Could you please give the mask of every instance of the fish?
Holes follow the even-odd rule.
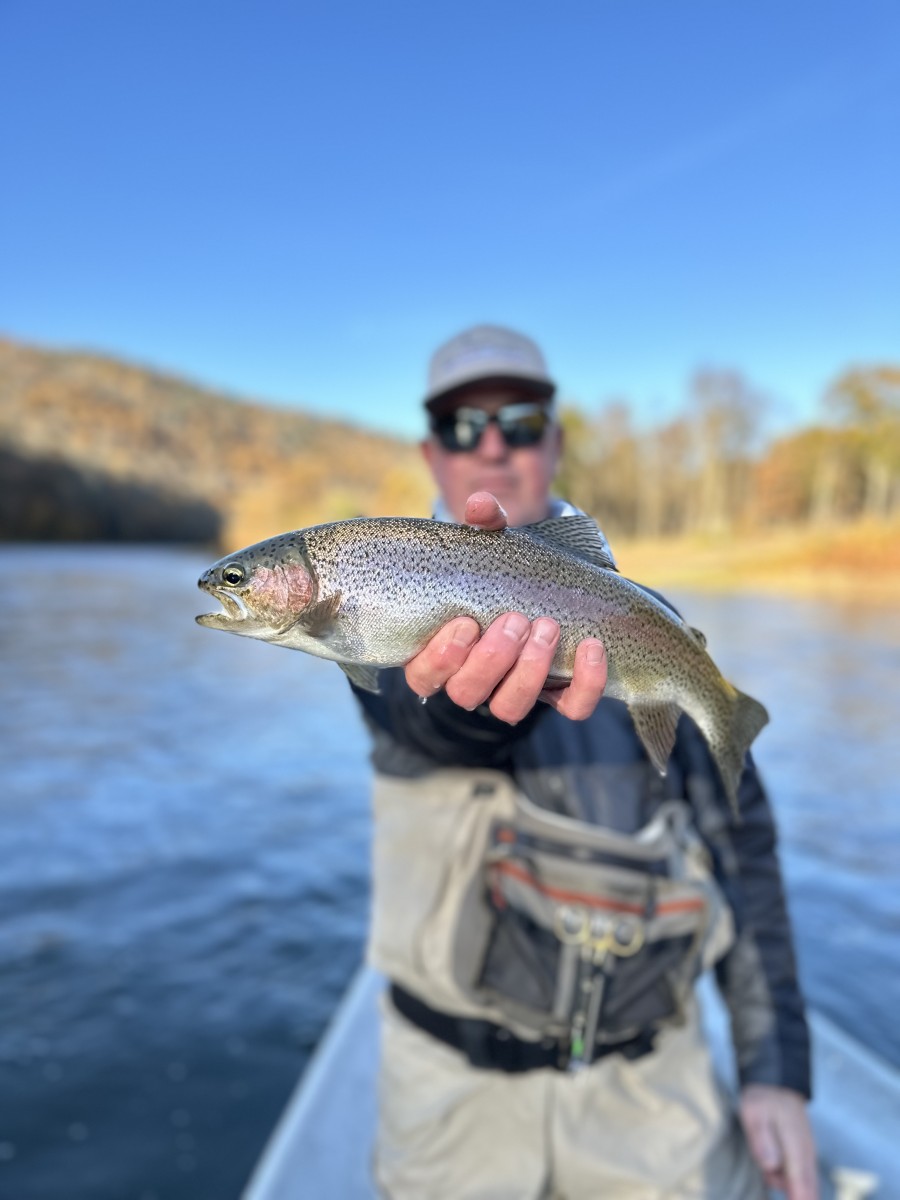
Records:
[[[606,648],[608,673],[605,695],[625,702],[650,761],[664,776],[682,712],[692,717],[707,743],[730,802],[737,811],[738,786],[748,748],[769,719],[764,706],[726,681],[708,652],[704,637],[652,592],[620,574],[594,521],[582,513],[496,530],[415,517],[358,517],[287,532],[221,558],[204,572],[197,585],[221,603],[221,611],[197,616],[199,625],[251,637],[337,662],[357,687],[378,692],[378,670],[407,664],[442,626],[459,615],[474,617],[482,631],[500,614],[517,610],[529,618],[554,617],[562,630],[547,684],[561,686],[572,678],[576,648],[585,637],[599,638]]]

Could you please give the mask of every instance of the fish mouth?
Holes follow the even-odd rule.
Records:
[[[243,600],[232,592],[219,588],[205,586],[201,583],[200,587],[221,603],[224,611],[202,614],[195,618],[197,623],[208,628],[226,629],[233,625],[248,620],[249,613]]]

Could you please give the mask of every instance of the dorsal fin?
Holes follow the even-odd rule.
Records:
[[[700,630],[692,626],[688,626],[691,633],[703,648],[706,648],[707,644],[707,640],[705,634]]]
[[[558,517],[554,517],[522,527],[523,531],[550,543],[595,565],[608,570],[618,570],[606,538],[591,517],[581,513]]]

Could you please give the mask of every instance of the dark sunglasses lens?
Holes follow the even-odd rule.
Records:
[[[521,410],[516,414],[509,413],[502,409],[498,415],[498,423],[507,445],[511,448],[526,447],[536,445],[543,437],[550,419],[544,409],[534,408],[527,411]]]
[[[474,410],[460,410],[435,419],[432,423],[432,428],[443,448],[449,451],[469,451],[476,447],[489,420],[486,413]]]

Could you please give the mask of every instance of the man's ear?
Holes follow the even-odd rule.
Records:
[[[554,439],[554,443],[552,448],[554,456],[554,471],[558,470],[561,463],[564,446],[564,431],[562,425],[557,422],[552,426],[551,435]]]
[[[431,438],[424,438],[419,443],[419,449],[429,469],[434,473],[434,465],[435,447]]]

